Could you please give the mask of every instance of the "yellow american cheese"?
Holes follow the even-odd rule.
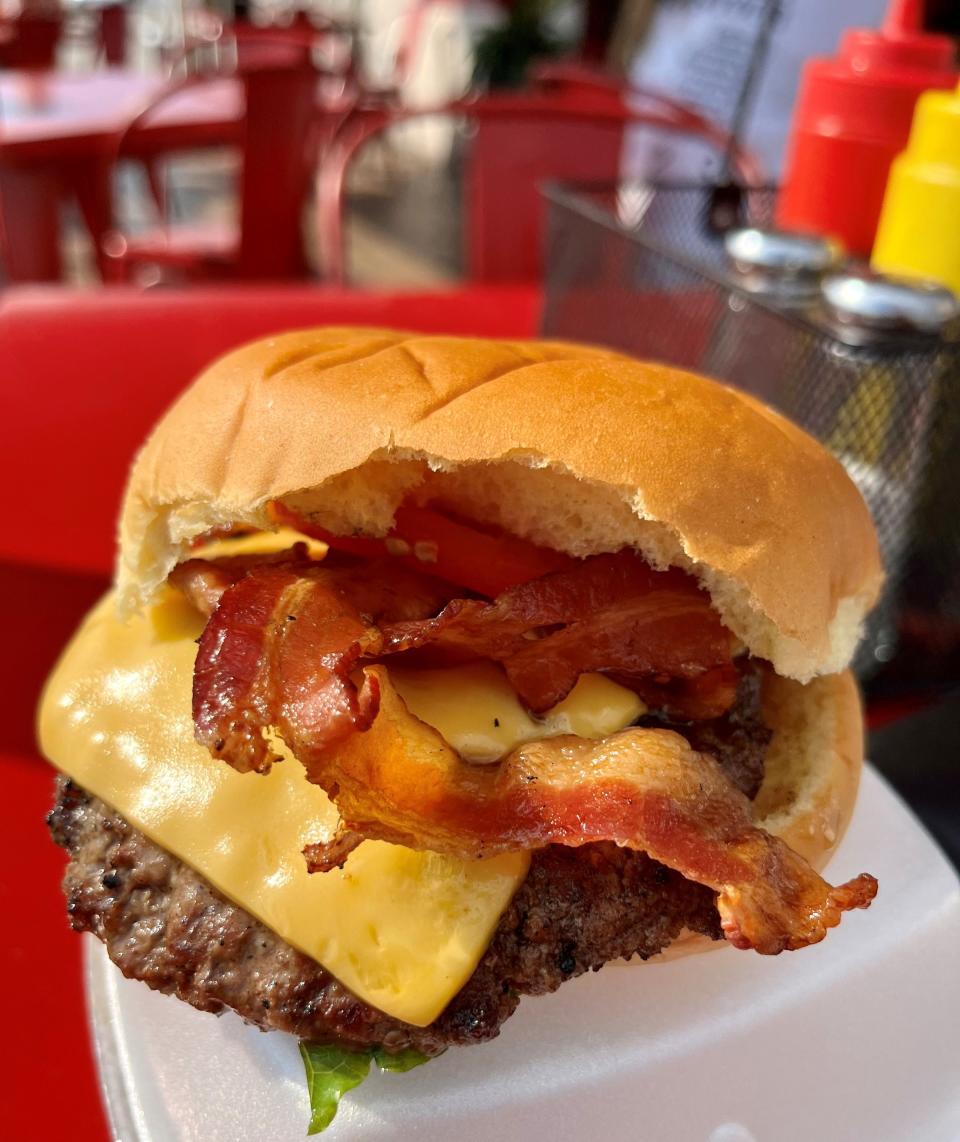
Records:
[[[119,624],[109,595],[88,616],[49,679],[40,710],[41,748],[54,764],[290,943],[325,966],[359,997],[390,1015],[422,1027],[434,1020],[475,970],[503,911],[526,874],[530,856],[520,852],[477,862],[366,841],[349,858],[343,869],[309,876],[301,852],[306,843],[331,837],[339,818],[334,807],[292,758],[274,766],[268,776],[241,775],[194,742],[191,714],[192,668],[202,619],[171,590],[164,601],[147,614]],[[415,713],[447,733],[455,746],[493,736],[497,751],[548,732],[576,732],[595,737],[619,729],[643,711],[635,696],[602,678],[589,677],[543,721],[530,720],[501,674],[490,666],[441,672],[402,672],[400,687]],[[490,735],[494,718],[502,722],[497,735]]]
[[[598,674],[583,675],[569,695],[541,718],[533,718],[525,710],[503,672],[491,663],[484,662],[443,670],[412,670],[391,668],[390,677],[410,711],[435,728],[465,758],[474,762],[496,761],[520,743],[567,734],[599,739],[625,727],[647,710],[635,693]]]
[[[257,532],[242,534],[208,542],[192,553],[196,557],[211,559],[223,556],[258,554],[288,549],[297,543],[305,544],[311,558],[322,558],[328,549],[326,544],[290,528],[281,527],[271,532]]]
[[[308,875],[301,852],[306,843],[331,836],[338,814],[321,790],[306,781],[302,767],[291,759],[275,766],[268,776],[240,775],[195,743],[191,718],[191,681],[199,623],[189,627],[183,614],[136,618],[120,626],[109,596],[87,618],[50,677],[40,709],[40,742],[45,753],[57,767],[114,808],[157,843],[196,869],[223,893],[266,924],[281,937],[321,963],[358,996],[388,1014],[417,1025],[431,1023],[471,975],[528,866],[528,854],[509,854],[477,863],[370,841],[359,846],[341,871]]]

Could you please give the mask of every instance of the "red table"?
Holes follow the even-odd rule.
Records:
[[[16,71],[0,73],[0,190],[6,219],[16,221],[7,234],[7,273],[13,281],[55,281],[61,278],[57,208],[64,193],[75,193],[92,235],[99,236],[109,227],[109,177],[116,140],[123,127],[156,97],[166,82],[160,77],[122,69],[108,69],[87,74]],[[240,81],[223,77],[177,94],[137,133],[136,154],[167,150],[173,145],[187,149],[237,141],[244,111]]]
[[[4,1137],[42,1142],[105,1142],[108,1137],[89,1045],[80,974],[81,940],[69,930],[58,884],[64,862],[42,825],[51,800],[52,773],[37,757],[33,740],[33,712],[42,681],[80,616],[105,588],[112,560],[113,525],[128,462],[152,422],[191,376],[212,357],[243,341],[275,331],[323,323],[389,325],[429,331],[521,336],[534,333],[539,315],[540,296],[531,288],[490,288],[430,295],[368,294],[298,288],[238,288],[181,293],[116,290],[90,293],[52,289],[10,290],[0,295],[0,359],[5,363],[0,408],[6,436],[0,455],[0,502],[5,525],[0,531],[0,621],[6,638],[3,736],[0,740],[0,776],[12,818],[0,832],[0,857],[6,873],[0,880],[0,972],[5,983],[8,1048],[4,1076]]]
[[[164,87],[165,78],[115,67],[88,73],[9,71],[0,73],[0,155],[7,162],[89,155],[110,139]],[[160,131],[174,128],[199,144],[217,140],[236,126],[242,114],[242,94],[238,80],[224,77],[177,94],[159,110],[149,129]]]

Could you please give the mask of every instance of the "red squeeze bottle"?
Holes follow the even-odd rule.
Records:
[[[869,257],[872,248],[891,162],[907,145],[916,99],[929,88],[952,89],[958,80],[952,39],[922,32],[923,0],[892,0],[882,30],[854,29],[845,32],[836,58],[814,58],[805,65],[795,111],[783,185],[778,199],[777,220],[781,227],[838,238],[850,253]]]

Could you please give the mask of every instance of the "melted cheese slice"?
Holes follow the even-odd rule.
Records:
[[[569,695],[541,718],[534,718],[525,710],[503,672],[490,663],[480,663],[444,670],[414,670],[390,668],[390,678],[410,711],[437,730],[468,761],[493,763],[520,743],[568,734],[591,738],[603,738],[631,723],[647,711],[645,705],[633,692],[598,674],[583,675]]]
[[[268,776],[241,775],[195,743],[190,710],[193,663],[201,624],[194,611],[175,602],[121,626],[108,595],[87,618],[49,679],[40,710],[40,745],[53,763],[160,845],[198,871],[221,892],[323,966],[362,999],[390,1015],[419,1026],[432,1022],[472,974],[503,912],[526,873],[529,854],[509,854],[476,863],[371,841],[363,843],[340,870],[309,876],[301,852],[306,843],[331,836],[339,816],[323,792],[305,779],[303,768],[291,759],[274,767]]]
[[[271,532],[256,532],[238,535],[209,541],[190,553],[193,557],[210,559],[228,556],[265,553],[285,550],[297,543],[305,544],[311,558],[322,558],[329,549],[325,543],[287,527],[281,527]]]
[[[353,852],[342,870],[309,875],[302,856],[304,844],[332,837],[339,815],[322,790],[306,781],[303,768],[290,757],[265,776],[239,774],[195,743],[190,710],[195,644],[204,620],[172,589],[151,612],[120,625],[110,595],[88,616],[51,676],[40,707],[41,747],[54,764],[292,945],[318,961],[363,1000],[392,1016],[422,1027],[434,1020],[471,975],[530,863],[526,852],[475,862],[370,841]],[[524,711],[502,673],[490,665],[443,671],[391,672],[413,713],[436,727],[465,755],[490,759],[523,741],[559,733],[604,736],[631,722],[644,709],[634,694],[598,676],[585,676],[567,699],[538,721]]]

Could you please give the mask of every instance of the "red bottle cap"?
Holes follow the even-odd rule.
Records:
[[[923,0],[892,0],[882,30],[852,29],[844,34],[837,57],[812,59],[805,67],[795,111],[783,185],[776,215],[782,226],[838,237],[851,253],[870,255],[891,162],[907,143],[915,102],[922,92],[931,88],[952,89],[957,82],[952,39],[922,32]]]

